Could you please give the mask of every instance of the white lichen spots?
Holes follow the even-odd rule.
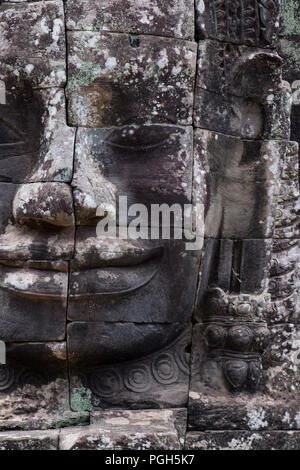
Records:
[[[198,392],[190,391],[189,396],[191,399],[198,400],[201,398],[200,394]]]
[[[53,23],[52,38],[55,43],[59,43],[58,42],[60,38],[62,29],[64,25],[63,21],[59,18],[55,18]]]
[[[0,104],[5,105],[6,103],[6,86],[4,81],[0,80]]]
[[[181,66],[173,66],[172,71],[171,70],[172,75],[176,76],[181,72],[182,68]]]
[[[169,62],[167,52],[165,47],[161,52],[160,50],[160,58],[157,63],[157,64],[160,70],[168,66]]]
[[[288,411],[286,411],[282,420],[283,424],[284,423],[290,424],[291,422],[291,417]]]
[[[117,65],[117,61],[115,57],[110,57],[106,60],[105,64],[105,68],[109,70],[111,70],[115,69]]]
[[[27,64],[25,67],[25,72],[29,75],[31,74],[34,68],[34,65],[32,64]]]
[[[9,285],[13,286],[17,289],[23,291],[25,291],[32,287],[35,283],[37,283],[39,279],[39,275],[27,272],[11,272],[6,274],[6,276],[4,280],[4,285]]]
[[[271,94],[267,96],[266,100],[269,105],[273,103],[274,99],[274,94]]]
[[[49,34],[50,30],[47,24],[47,20],[45,16],[44,19],[43,17],[40,23],[40,31],[44,34]]]
[[[295,420],[297,430],[298,429],[300,429],[300,412],[298,412],[295,416],[294,420]]]
[[[145,12],[142,12],[142,15],[139,20],[142,24],[149,24],[147,25],[151,24],[150,19],[151,18],[148,18]],[[153,15],[152,18],[153,20]]]
[[[233,438],[232,440],[228,442],[228,446],[226,448],[222,448],[222,450],[252,450],[254,441],[262,439],[262,435],[261,437],[260,435],[255,433],[250,436],[246,437],[247,438],[242,437],[238,439],[237,438]]]
[[[267,427],[268,423],[265,419],[265,412],[262,407],[257,409],[253,409],[248,411],[247,413],[248,419],[249,417],[248,425],[251,430],[256,430]]]
[[[199,0],[197,4],[197,9],[200,14],[203,14],[205,10],[205,7],[204,0]]]

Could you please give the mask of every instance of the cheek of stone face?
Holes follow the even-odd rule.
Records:
[[[143,204],[148,216],[147,234],[151,223],[151,206],[164,204],[169,207],[176,203],[182,210],[184,205],[192,203],[193,133],[190,127],[156,125],[132,126],[118,128],[98,129],[79,129],[75,149],[74,175],[72,183],[76,196],[74,200],[77,225],[74,259],[71,263],[69,288],[68,319],[72,322],[68,328],[72,362],[81,357],[81,361],[108,363],[120,354],[129,359],[134,355],[143,355],[162,348],[184,330],[191,319],[201,253],[186,251],[185,240],[161,240],[138,240],[102,239],[96,237],[95,208],[102,203],[106,188],[106,204],[115,205],[115,215],[120,216],[117,204],[118,196],[127,196],[128,209],[133,204]],[[82,339],[90,329],[90,321],[99,325],[93,332],[90,347]],[[143,350],[133,323],[141,324]],[[155,228],[161,228],[168,221],[155,219]],[[100,334],[105,323],[111,323],[111,327],[105,327],[105,335]],[[124,220],[129,224],[135,219],[132,215]],[[97,346],[97,355],[93,348],[93,341]],[[120,332],[126,327],[126,335]],[[89,208],[85,202],[90,201]],[[115,222],[120,223],[118,216]],[[117,342],[113,339],[120,336]]]

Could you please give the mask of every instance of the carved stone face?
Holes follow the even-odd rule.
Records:
[[[190,401],[197,427],[201,422],[203,409],[210,400],[218,412],[223,408],[222,393],[230,400],[230,390],[254,390],[261,381],[261,357],[268,344],[267,312],[284,312],[287,304],[275,304],[277,281],[268,287],[270,260],[281,245],[287,252],[288,240],[298,236],[297,210],[288,191],[282,189],[289,177],[295,192],[297,175],[290,176],[297,160],[297,149],[289,141],[289,89],[281,80],[281,60],[275,50],[274,34],[278,25],[278,0],[244,0],[240,1],[186,0],[54,0],[30,2],[0,2],[0,338],[7,344],[8,366],[0,371],[0,421],[35,408],[34,428],[45,408],[47,419],[70,411],[88,411],[110,407],[186,407],[191,383]],[[106,220],[117,223],[117,230],[133,222],[141,203],[150,215],[154,205],[204,206],[205,252],[186,250],[186,239],[157,237],[146,239],[100,237],[96,228]],[[127,197],[128,217],[120,219],[119,197]],[[276,276],[283,269],[279,261],[273,268]],[[33,397],[23,406],[24,393]],[[149,219],[148,236],[154,228]],[[268,291],[274,296],[272,310]],[[190,361],[193,328],[193,357]],[[208,407],[207,416],[215,418]],[[156,222],[161,229],[164,219]]]
[[[93,24],[90,31],[69,31],[66,52],[61,4],[48,3],[48,11],[40,4],[4,6],[1,13],[10,23],[14,15],[31,16],[27,29],[29,43],[26,52],[15,31],[6,39],[14,44],[13,56],[19,60],[12,72],[11,57],[7,57],[2,70],[2,98],[0,109],[1,160],[0,167],[1,216],[0,263],[0,298],[3,306],[0,323],[0,337],[7,342],[40,342],[67,341],[70,361],[85,367],[135,359],[160,350],[178,337],[189,325],[194,304],[199,268],[199,251],[186,252],[184,240],[139,240],[101,239],[96,236],[97,208],[103,208],[111,219],[118,217],[118,196],[127,196],[128,208],[134,204],[144,204],[150,213],[152,204],[191,204],[193,197],[193,136],[192,119],[197,43],[187,40],[193,37],[193,15],[183,10],[185,2],[178,3],[179,19],[168,15],[170,9],[162,8],[164,15],[154,32],[132,8],[132,21],[136,21],[137,35],[107,32],[100,26],[100,33]],[[80,9],[70,6],[68,20],[73,29],[91,27],[81,24],[84,18]],[[112,24],[120,19],[117,11],[114,18],[108,2],[104,9]],[[68,80],[65,81],[64,56],[68,65]],[[36,52],[36,58],[28,58],[31,45]],[[161,27],[169,37],[156,37]],[[67,106],[63,87],[66,83]]]

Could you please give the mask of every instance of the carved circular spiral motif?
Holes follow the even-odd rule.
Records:
[[[179,369],[172,356],[168,353],[163,353],[158,356],[152,363],[152,369],[153,375],[157,382],[161,384],[166,385],[171,384],[177,381],[179,373]]]
[[[14,383],[15,379],[14,372],[12,369],[5,366],[1,367],[0,368],[0,392],[3,392],[9,390]]]
[[[206,339],[207,343],[210,348],[221,348],[224,346],[225,340],[227,334],[226,329],[219,325],[211,325],[209,326],[208,326],[205,332]]]
[[[100,371],[95,372],[89,377],[90,387],[94,394],[98,396],[107,398],[111,397],[119,392],[121,388],[121,378],[119,374],[115,370],[111,368],[107,368]]]
[[[190,361],[190,354],[187,350],[188,346],[185,340],[176,346],[175,357],[176,362],[179,368],[184,374],[188,374],[189,373]]]
[[[253,340],[253,333],[251,329],[247,326],[243,325],[236,325],[229,330],[228,337],[228,341],[232,349],[239,351],[244,352],[249,350],[252,344]]]
[[[137,393],[146,392],[150,387],[151,383],[151,379],[149,367],[145,365],[140,365],[131,369],[127,369],[124,375],[124,383],[125,387],[129,390]]]

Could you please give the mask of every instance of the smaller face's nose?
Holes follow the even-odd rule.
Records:
[[[26,225],[35,228],[37,227],[58,229],[74,227],[75,222],[73,206],[72,193],[70,186],[63,183],[30,183],[21,185],[15,196],[13,204],[13,214],[16,222],[20,225]]]

